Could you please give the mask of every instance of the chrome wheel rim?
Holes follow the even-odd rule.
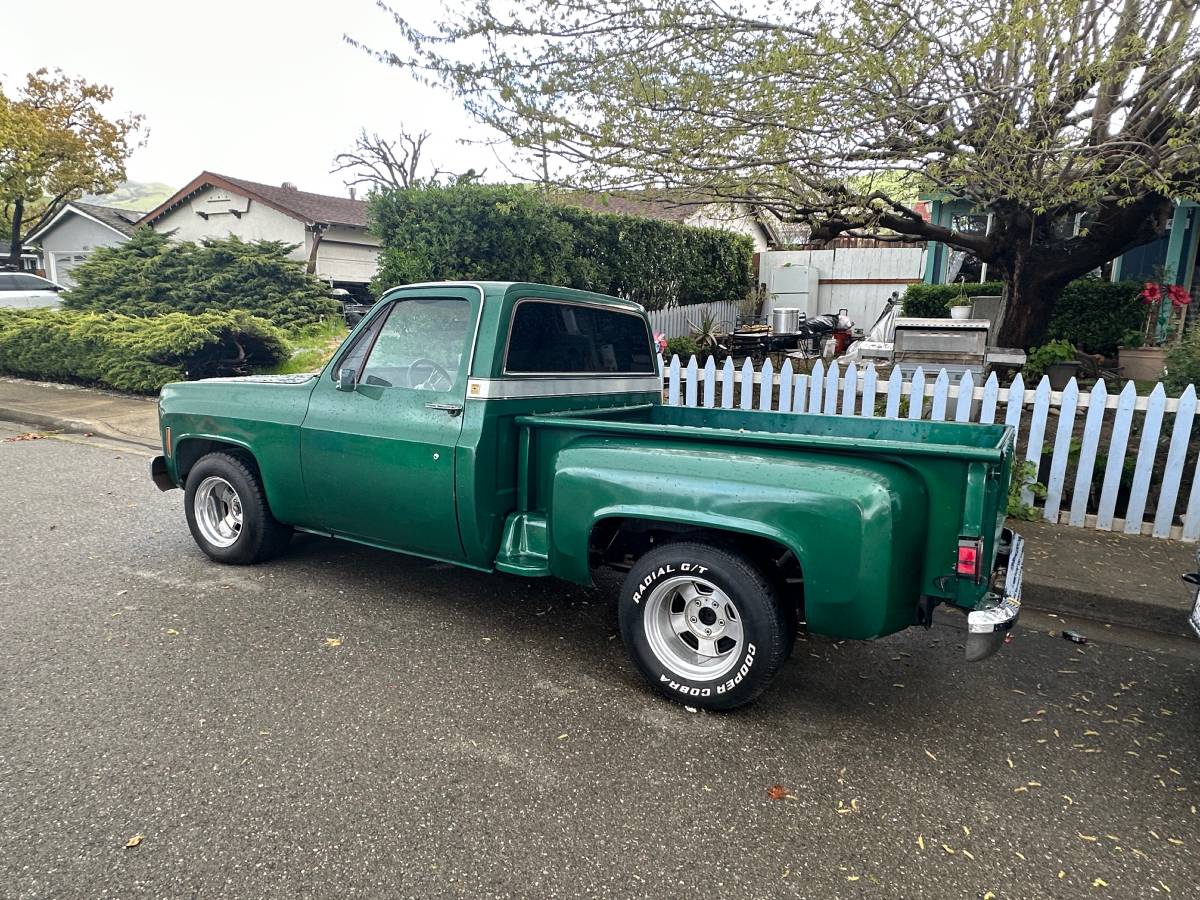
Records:
[[[243,513],[241,501],[236,491],[228,481],[218,476],[209,476],[202,481],[196,492],[193,505],[196,523],[201,534],[208,543],[221,548],[232,546],[240,536],[243,524]]]
[[[737,607],[727,595],[707,579],[691,576],[675,576],[656,586],[644,604],[644,628],[651,651],[660,662],[676,675],[695,681],[714,681],[732,670],[740,657],[744,641],[743,623]]]

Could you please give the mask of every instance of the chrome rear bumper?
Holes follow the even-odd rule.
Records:
[[[989,594],[979,607],[968,613],[968,634],[966,646],[966,657],[968,661],[982,660],[995,652],[1002,644],[1006,633],[1015,625],[1020,612],[1023,571],[1023,539],[1017,534],[1006,528],[1002,534],[1002,546],[996,560],[996,568],[1006,570],[1002,594]]]

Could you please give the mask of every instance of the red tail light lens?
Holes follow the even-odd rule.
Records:
[[[957,554],[956,573],[961,577],[971,578],[978,583],[982,577],[983,551],[982,540],[964,538],[959,541]]]

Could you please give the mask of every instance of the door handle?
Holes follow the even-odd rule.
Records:
[[[427,409],[444,411],[448,413],[452,418],[462,414],[464,408],[461,404],[429,402],[424,405]]]

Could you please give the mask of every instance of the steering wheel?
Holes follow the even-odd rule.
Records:
[[[427,358],[418,358],[409,365],[409,382],[412,387],[418,389],[428,389],[438,391],[446,391],[453,387],[453,379],[446,369],[436,362]],[[419,376],[417,374],[420,369],[429,369],[428,375],[418,381]]]

